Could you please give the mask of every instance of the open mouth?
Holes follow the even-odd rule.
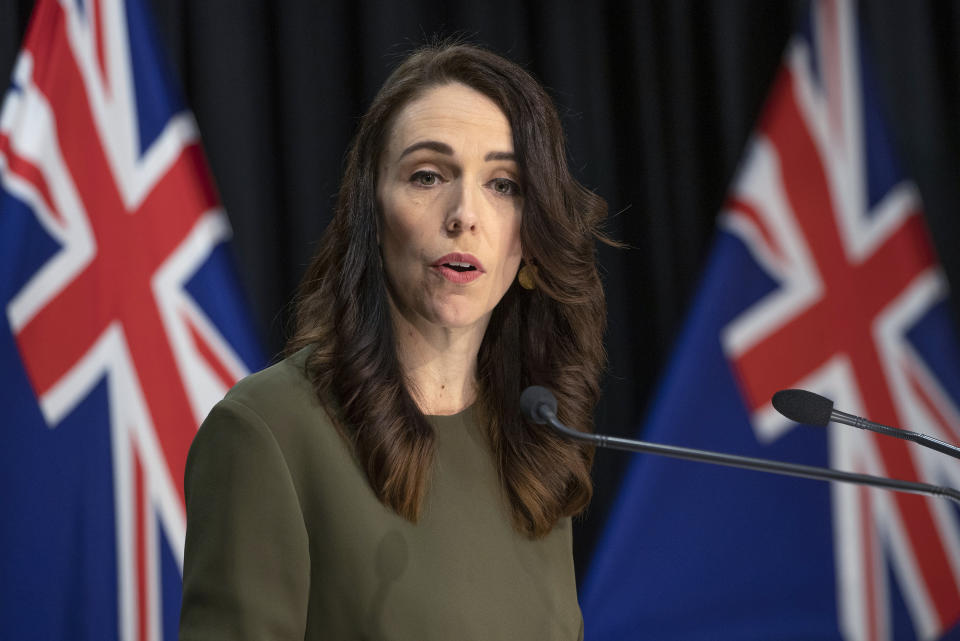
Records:
[[[481,262],[471,254],[453,252],[438,258],[432,266],[446,280],[457,284],[464,285],[479,279],[485,271]]]
[[[477,267],[469,263],[457,262],[446,262],[441,264],[451,269],[458,272],[476,271]]]
[[[437,259],[432,265],[438,274],[450,282],[460,285],[465,285],[479,279],[485,271],[483,265],[476,257],[469,253],[451,252]]]

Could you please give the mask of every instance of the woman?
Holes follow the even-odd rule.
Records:
[[[288,359],[240,382],[208,416],[191,447],[185,480],[188,519],[180,639],[582,639],[572,560],[570,518],[589,502],[592,451],[521,419],[517,400],[524,386],[537,382],[557,392],[562,420],[587,430],[598,394],[605,306],[593,248],[606,204],[574,181],[567,169],[560,121],[545,91],[521,68],[487,51],[464,45],[445,45],[416,51],[391,75],[362,120],[350,153],[334,217],[300,289],[296,330]]]

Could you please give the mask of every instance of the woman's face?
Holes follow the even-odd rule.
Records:
[[[516,275],[521,259],[520,229],[522,197],[509,123],[495,102],[465,85],[453,82],[430,90],[399,111],[380,161],[377,188],[380,215],[379,241],[390,294],[397,309],[413,325],[427,323],[447,328],[476,327],[483,331],[494,307],[501,300]]]

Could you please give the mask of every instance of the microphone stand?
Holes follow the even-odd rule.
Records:
[[[889,490],[947,498],[960,505],[960,491],[953,489],[929,484],[835,470],[826,468],[720,453],[676,446],[658,444],[598,434],[590,434],[577,431],[561,423],[547,400],[536,402],[527,418],[538,423],[547,423],[567,438],[588,442],[600,447],[633,452],[649,453],[673,458],[703,462],[724,466],[817,480],[851,483],[882,488]]]
[[[956,459],[960,459],[960,448],[925,434],[892,427],[871,421],[867,419],[838,410],[832,409],[830,415],[831,422],[843,424],[909,441],[950,456]]]

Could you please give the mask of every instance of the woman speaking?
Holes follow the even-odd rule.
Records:
[[[212,411],[194,440],[186,470],[187,529],[180,638],[184,641],[216,639],[461,640],[582,638],[582,621],[576,598],[570,519],[590,501],[592,450],[521,418],[518,400],[523,387],[536,383],[556,391],[562,421],[589,430],[602,366],[605,305],[594,252],[606,204],[570,177],[558,115],[547,94],[524,69],[485,50],[464,44],[419,49],[393,72],[358,125],[333,217],[297,299],[297,328],[285,360],[239,382]]]

